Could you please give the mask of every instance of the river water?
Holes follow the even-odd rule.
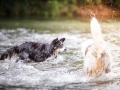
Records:
[[[0,89],[7,90],[32,90],[36,89],[43,90],[120,90],[120,36],[120,22],[115,20],[101,21],[100,23],[102,27],[103,37],[110,46],[112,53],[113,58],[112,65],[112,71],[109,73],[101,76],[97,78],[89,78],[84,75],[83,68],[83,63],[84,59],[82,53],[81,54],[80,43],[82,38],[91,38],[89,23],[90,25],[89,19],[88,21],[78,20],[24,20],[1,20],[0,23],[0,53],[4,52],[7,49],[13,46],[18,45],[27,41],[41,42],[46,43],[46,42],[50,43],[54,38],[62,38],[62,37],[66,38],[64,45],[67,49],[67,51],[59,54],[57,58],[58,59],[49,59],[43,62],[35,63],[36,62],[26,63],[15,63],[15,61],[16,57],[14,57],[10,60],[8,60],[0,61]]]

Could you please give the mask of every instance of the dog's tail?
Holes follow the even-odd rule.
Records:
[[[18,54],[19,53],[18,46],[14,46],[16,47],[13,47],[7,50],[3,53],[1,54],[0,59],[0,60],[4,60],[8,58],[10,59],[14,54]]]
[[[103,40],[102,36],[101,27],[96,18],[94,16],[91,21],[91,25],[90,23],[92,37],[95,43],[98,43]]]
[[[91,32],[93,41],[97,52],[97,58],[99,59],[101,56],[101,52],[102,54],[103,50],[105,50],[106,46],[106,44],[102,36],[101,27],[96,18],[94,16],[91,21],[90,28],[91,26]]]

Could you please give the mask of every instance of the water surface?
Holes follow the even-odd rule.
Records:
[[[113,60],[112,64],[113,64],[111,73],[104,75],[101,76],[97,78],[89,78],[84,75],[83,68],[83,63],[84,59],[80,48],[80,42],[82,38],[91,38],[89,23],[89,21],[77,20],[1,20],[0,23],[0,53],[4,52],[7,49],[13,46],[18,45],[27,41],[41,42],[46,43],[50,43],[53,39],[58,37],[59,38],[65,37],[66,39],[64,45],[67,49],[67,52],[60,53],[57,59],[49,59],[43,62],[37,63],[34,62],[30,63],[15,63],[15,61],[16,57],[14,57],[10,60],[0,61],[0,88],[3,89],[15,89],[31,90],[35,89],[52,90],[114,90],[120,90],[120,40],[119,42],[120,34],[120,22],[118,21],[114,21],[110,20],[106,22],[101,21],[103,36],[107,43],[109,44],[112,51]]]

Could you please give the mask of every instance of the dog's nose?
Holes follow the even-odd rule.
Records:
[[[64,49],[64,51],[67,51],[67,49]]]

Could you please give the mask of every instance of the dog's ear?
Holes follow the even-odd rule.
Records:
[[[61,38],[60,41],[64,42],[65,40],[65,38]]]
[[[58,38],[57,38],[53,40],[52,43],[54,44],[58,42]]]

